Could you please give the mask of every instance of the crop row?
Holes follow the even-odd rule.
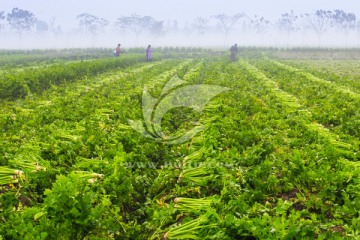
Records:
[[[51,49],[45,50],[0,50],[0,69],[6,68],[4,69],[23,67],[37,65],[52,64],[61,62],[72,61],[77,61],[91,59],[108,58],[111,56],[112,50],[110,49],[93,48],[85,49],[77,49],[71,48],[73,49],[49,50]]]
[[[354,98],[360,98],[360,94],[357,93],[350,90],[350,89],[331,82],[317,77],[307,72],[282,63],[272,60],[270,61],[279,67],[288,70],[288,71],[297,73],[300,75],[304,76],[305,78],[318,84],[325,85],[331,89],[335,92],[339,92],[345,94],[351,95]]]
[[[325,136],[319,129],[309,127],[313,121],[312,116],[303,111],[301,102],[291,95],[284,92],[255,68],[244,62],[230,63],[220,58],[200,61],[164,61],[96,77],[78,81],[51,89],[44,94],[4,105],[1,112],[2,133],[4,146],[0,165],[15,168],[22,159],[34,159],[47,170],[32,172],[24,169],[25,181],[12,187],[16,194],[7,186],[0,195],[1,218],[0,233],[7,238],[30,238],[34,236],[44,240],[51,234],[52,238],[88,239],[177,239],[181,238],[196,239],[216,238],[221,239],[233,239],[245,237],[265,238],[303,238],[356,237],[359,220],[355,213],[359,210],[359,174],[348,163],[347,156],[338,145],[330,143],[334,135]],[[158,143],[139,134],[128,125],[128,120],[143,119],[142,102],[143,87],[147,86],[152,98],[158,98],[166,85],[175,75],[189,84],[207,84],[231,88],[210,101],[201,113],[180,108],[165,114],[161,127],[173,134],[191,129],[200,123],[206,128],[188,142],[172,145]]]
[[[22,133],[21,128],[32,128],[36,135],[40,135],[44,132],[44,136],[48,135],[46,127],[53,124],[56,129],[60,127],[56,124],[67,124],[75,121],[78,122],[90,116],[96,111],[97,103],[101,104],[105,104],[109,107],[115,104],[118,105],[122,102],[108,103],[105,99],[109,98],[109,93],[99,92],[106,90],[102,89],[110,85],[108,92],[115,85],[117,89],[121,89],[118,98],[127,97],[125,93],[129,91],[141,91],[136,86],[141,86],[142,82],[150,79],[155,75],[160,73],[177,64],[177,61],[170,61],[165,64],[153,63],[149,65],[131,67],[124,71],[118,70],[98,76],[76,81],[73,83],[69,83],[63,86],[54,87],[47,92],[42,96],[37,96],[29,97],[27,101],[22,100],[14,104],[3,104],[1,112],[1,127],[3,134],[15,137],[19,136],[20,141],[19,145],[27,145],[22,142],[35,137],[18,135]],[[97,101],[100,96],[103,101]],[[101,109],[106,107],[97,107]]]
[[[152,238],[162,238],[176,239],[180,237],[198,238],[214,235],[222,239],[250,236],[267,239],[272,233],[278,238],[311,238],[320,233],[324,236],[342,235],[330,228],[337,225],[341,229],[347,228],[350,233],[356,231],[351,227],[353,214],[349,211],[342,217],[332,221],[330,215],[343,209],[338,206],[337,194],[345,188],[347,193],[353,198],[359,193],[352,186],[358,186],[358,174],[346,187],[350,166],[342,172],[336,170],[338,166],[342,166],[341,153],[315,130],[308,127],[308,122],[302,118],[302,113],[296,111],[275,94],[269,94],[269,90],[263,80],[254,78],[252,72],[243,65],[239,66],[234,65],[226,66],[218,62],[207,65],[203,70],[203,78],[195,78],[192,82],[212,83],[232,87],[232,91],[224,97],[214,100],[199,121],[207,121],[208,128],[199,136],[194,138],[188,146],[191,155],[178,158],[176,164],[180,171],[163,168],[160,173],[162,178],[166,177],[166,183],[151,202],[154,206],[149,218],[154,220],[145,223],[147,230],[153,231]],[[352,206],[351,201],[347,201],[344,208]]]
[[[312,74],[318,78],[326,80],[330,82],[335,83],[348,88],[351,90],[359,93],[360,87],[359,77],[357,69],[359,68],[359,61],[353,60],[331,60],[305,60],[289,61],[285,61],[284,63],[305,71]]]
[[[39,93],[50,88],[51,86],[69,82],[101,73],[114,69],[123,68],[136,64],[139,60],[139,55],[133,55],[126,58],[119,58],[85,61],[69,63],[62,63],[33,69],[29,68],[22,71],[16,71],[12,72],[10,71],[5,74],[0,75],[0,93],[1,99],[12,100],[25,97],[30,94]]]
[[[7,164],[14,164],[13,159],[28,159],[32,157],[48,167],[46,172],[39,173],[39,177],[31,178],[31,172],[27,174],[30,187],[37,179],[36,190],[41,189],[37,199],[27,193],[22,192],[24,198],[30,198],[34,201],[41,199],[43,195],[42,191],[45,187],[49,187],[57,172],[65,173],[73,169],[100,171],[105,166],[107,161],[113,161],[115,153],[121,154],[123,148],[128,148],[125,139],[132,143],[135,139],[130,135],[126,136],[122,132],[121,126],[118,122],[126,122],[124,107],[126,111],[127,117],[131,117],[131,111],[139,100],[137,96],[143,90],[138,88],[145,82],[151,80],[156,76],[160,79],[166,78],[180,71],[190,63],[186,62],[174,68],[178,61],[166,61],[166,64],[152,64],[139,69],[134,69],[124,74],[119,78],[114,74],[114,81],[106,81],[104,86],[89,86],[89,89],[69,87],[63,90],[58,89],[52,93],[42,97],[52,99],[49,106],[41,104],[39,108],[35,107],[43,101],[23,101],[27,106],[22,106],[22,111],[17,113],[12,123],[8,123],[15,132],[11,145],[12,149],[5,149],[6,155],[11,159]],[[20,149],[16,149],[15,138],[19,140]],[[35,135],[29,136],[28,129],[33,129]],[[11,131],[4,139],[9,139],[12,135]],[[124,184],[128,183],[126,179],[121,179]],[[113,172],[113,166],[106,167]],[[116,143],[118,140],[126,146],[121,147],[121,143]],[[106,79],[112,79],[109,75]],[[78,81],[73,85],[79,85]],[[153,150],[150,148],[145,151]],[[30,109],[34,111],[25,111]],[[77,106],[74,112],[75,105]]]
[[[280,68],[272,62],[262,60],[254,62],[257,67],[264,72],[265,75],[274,81],[279,85],[279,88],[291,94],[297,98],[302,105],[310,110],[316,120],[327,128],[339,135],[345,134],[359,138],[360,134],[359,130],[360,128],[359,121],[360,117],[358,109],[360,108],[360,101],[359,94],[346,90],[331,83],[326,83],[322,80],[317,78],[311,78],[311,74],[304,73],[296,71],[290,71],[285,68]]]
[[[303,107],[299,102],[297,98],[280,89],[277,83],[268,78],[259,70],[255,67],[245,62],[242,62],[246,69],[255,77],[262,80],[265,86],[278,98],[288,107],[294,111],[298,111],[298,112],[302,113],[303,120],[309,122],[308,127],[313,129],[326,138],[328,138],[333,145],[347,149],[351,149],[352,145],[356,145],[355,138],[350,144],[339,141],[339,136],[338,136],[330,131],[322,125],[317,123],[312,118],[312,112],[308,109]],[[354,150],[356,154],[356,148],[352,150]]]

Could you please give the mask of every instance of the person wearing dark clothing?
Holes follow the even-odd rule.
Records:
[[[233,44],[235,45],[231,46],[230,50],[231,54],[230,57],[232,61],[236,61],[237,60],[237,56],[236,56],[238,52],[237,44]]]

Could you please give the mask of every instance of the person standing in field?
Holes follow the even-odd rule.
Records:
[[[237,56],[236,56],[238,52],[237,44],[233,44],[235,45],[231,46],[230,51],[231,51],[231,55],[230,57],[232,61],[236,61],[237,60]]]
[[[120,47],[121,47],[121,44],[118,44],[118,45],[114,51],[114,55],[115,57],[119,57],[122,51]]]
[[[148,45],[147,49],[146,50],[146,61],[151,61],[152,59],[152,55],[153,49],[152,51],[151,45]]]

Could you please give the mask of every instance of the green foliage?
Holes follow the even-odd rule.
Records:
[[[132,56],[131,58],[123,59],[108,59],[76,62],[72,63],[62,63],[35,69],[23,69],[25,70],[6,74],[0,77],[0,95],[2,99],[9,99],[13,100],[18,98],[22,98],[30,94],[39,93],[50,88],[52,86],[68,82],[75,81],[79,79],[101,73],[109,70],[127,66],[137,62],[137,56]]]
[[[326,83],[326,77],[315,81],[306,70],[293,71],[267,59],[255,59],[262,54],[255,49],[244,49],[241,61],[228,63],[227,56],[209,59],[165,60],[149,63],[136,60],[137,56],[124,55],[124,59],[106,59],[64,64],[56,64],[33,71],[33,80],[25,80],[24,72],[13,72],[14,82],[7,83],[17,100],[2,102],[0,110],[0,179],[21,174],[17,182],[4,181],[0,188],[0,239],[243,239],[329,239],[358,238],[360,200],[359,143],[357,129],[359,100],[354,95]],[[159,96],[164,86],[175,74],[190,84],[209,84],[227,87],[232,89],[213,98],[201,113],[195,113],[184,107],[167,112],[162,122],[162,129],[168,134],[179,134],[189,130],[198,122],[207,127],[186,143],[167,145],[147,138],[132,129],[127,120],[142,120],[142,92],[145,84],[153,97]],[[164,49],[172,54],[186,52],[190,54],[192,50],[181,48]],[[51,85],[43,79],[48,74],[58,83]],[[63,85],[61,78],[68,78]]]

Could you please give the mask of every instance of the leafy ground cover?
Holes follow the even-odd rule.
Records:
[[[263,56],[260,51],[244,50],[238,62],[231,62],[224,56],[161,60],[148,63],[129,59],[121,60],[127,63],[118,68],[109,67],[100,72],[75,75],[71,81],[61,82],[39,90],[35,87],[20,97],[4,100],[0,104],[0,133],[1,137],[0,164],[0,239],[242,239],[358,239],[360,226],[359,101],[358,94],[354,89],[346,90],[352,83],[332,80],[316,71],[302,68],[302,63]],[[153,98],[161,96],[166,85],[173,77],[181,79],[190,85],[207,84],[229,88],[209,102],[201,112],[183,108],[173,109],[163,116],[161,127],[165,133],[182,133],[202,124],[205,128],[187,142],[169,145],[147,138],[130,127],[129,120],[143,119],[142,98],[145,85]],[[79,68],[92,68],[84,62],[77,63]],[[93,60],[100,65],[103,60]]]

